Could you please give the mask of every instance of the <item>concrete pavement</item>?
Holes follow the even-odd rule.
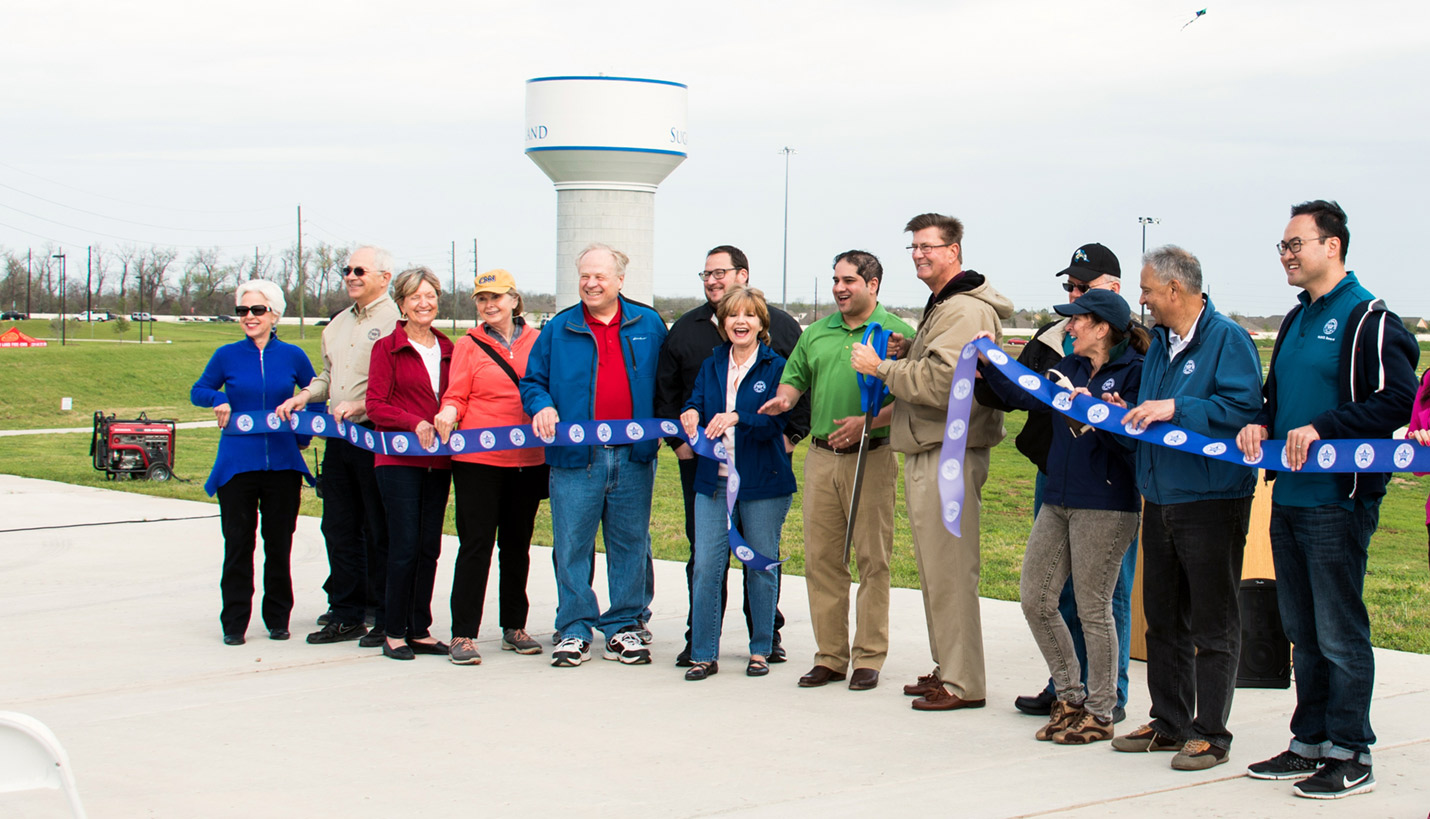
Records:
[[[806,691],[794,685],[813,653],[803,578],[786,578],[782,599],[790,661],[760,680],[744,677],[744,628],[737,604],[729,608],[721,673],[702,683],[686,683],[672,663],[683,634],[686,598],[682,565],[657,561],[654,665],[629,667],[597,659],[575,670],[549,667],[549,633],[556,600],[548,549],[533,548],[530,629],[547,647],[539,658],[499,651],[494,581],[478,667],[458,667],[431,656],[400,664],[353,643],[310,647],[302,638],[325,607],[326,559],[317,519],[300,517],[292,559],[297,598],[291,642],[269,642],[256,615],[244,647],[223,646],[217,619],[221,542],[215,506],[0,475],[0,709],[25,712],[47,723],[65,745],[90,816],[273,817],[798,815],[1115,816],[1426,816],[1430,803],[1430,656],[1377,651],[1375,793],[1327,803],[1294,798],[1289,784],[1249,780],[1243,766],[1285,749],[1291,691],[1241,689],[1232,715],[1236,741],[1230,763],[1198,774],[1170,771],[1171,754],[1119,755],[1107,746],[1061,747],[1031,738],[1040,722],[1011,708],[1013,696],[1034,691],[1047,675],[1016,603],[983,601],[990,704],[981,711],[914,713],[899,688],[930,668],[919,592],[893,590],[891,651],[879,689],[853,693],[841,684]],[[59,793],[0,794],[0,816],[64,816]],[[448,537],[439,569],[434,633],[445,639],[454,539]],[[1142,664],[1135,662],[1127,731],[1136,726],[1148,710]]]

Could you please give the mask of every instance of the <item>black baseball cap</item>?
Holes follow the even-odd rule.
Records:
[[[1057,276],[1067,275],[1082,281],[1092,281],[1104,275],[1112,276],[1120,279],[1120,265],[1116,256],[1111,250],[1099,243],[1083,244],[1074,252],[1068,267],[1055,274]]]
[[[1119,294],[1110,290],[1096,289],[1088,291],[1071,303],[1055,305],[1054,309],[1059,315],[1068,316],[1090,314],[1106,322],[1118,330],[1127,331],[1131,322],[1131,314],[1129,305]]]

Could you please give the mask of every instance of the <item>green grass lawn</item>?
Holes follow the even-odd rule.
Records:
[[[81,343],[30,350],[0,349],[0,429],[88,426],[95,409],[126,416],[143,409],[151,416],[191,420],[212,419],[212,412],[188,405],[188,391],[216,345],[241,337],[236,325],[160,323],[158,337],[173,343],[152,345]],[[1380,528],[1372,542],[1365,597],[1371,612],[1373,636],[1377,646],[1430,654],[1430,574],[1427,569],[1424,505],[1430,478],[1396,475],[1382,508]],[[175,472],[192,483],[149,484],[143,481],[109,481],[91,466],[88,435],[60,434],[0,438],[0,472],[174,498],[208,500],[202,489],[220,438],[216,428],[178,432]],[[1034,469],[1013,449],[1011,438],[1021,426],[1021,413],[1008,416],[1009,441],[994,450],[984,497],[980,594],[995,599],[1016,600],[1022,555],[1031,520]],[[655,557],[682,560],[688,556],[678,472],[673,454],[663,447],[656,479],[651,528]],[[916,588],[919,584],[899,482],[892,578],[895,586]],[[801,495],[796,495],[782,535],[786,572],[803,575]],[[543,502],[534,539],[542,545],[551,545],[549,509]],[[318,516],[321,503],[305,488],[302,513]],[[802,481],[805,443],[795,452],[795,471]],[[67,413],[58,409],[63,395],[75,398],[75,410]],[[317,359],[316,332],[301,345]],[[296,340],[296,328],[284,328],[284,340]],[[449,507],[446,531],[455,534]]]

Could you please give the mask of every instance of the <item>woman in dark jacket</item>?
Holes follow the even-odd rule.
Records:
[[[1112,597],[1124,555],[1138,528],[1140,501],[1133,476],[1132,453],[1112,435],[1056,415],[1043,502],[1030,534],[1022,569],[1020,592],[1023,611],[1055,683],[1057,700],[1052,707],[1049,723],[1038,730],[1036,738],[1064,744],[1083,744],[1111,739],[1117,692],[1118,639],[1112,616]],[[1134,321],[1123,297],[1109,290],[1091,290],[1072,303],[1055,307],[1057,313],[1072,317],[1066,332],[1073,338],[1074,352],[1058,362],[1046,376],[1075,394],[1115,394],[1129,404],[1135,403],[1149,337]],[[1069,630],[1058,610],[1059,595],[1070,573],[1087,646],[1089,680],[1084,687]],[[989,387],[1006,403],[1022,409],[1042,408],[1038,401],[981,359],[979,369]]]
[[[708,458],[701,458],[696,475],[694,569],[692,603],[692,666],[686,673],[686,680],[701,680],[716,673],[723,612],[720,581],[729,568],[728,528],[735,525],[753,550],[767,558],[778,561],[780,533],[797,485],[782,441],[786,417],[759,415],[758,408],[774,394],[786,361],[769,347],[769,310],[760,290],[739,287],[728,290],[717,305],[716,320],[723,343],[704,363],[680,420],[688,436],[694,437],[702,423],[708,438],[723,444],[739,474],[738,499],[732,515],[727,513],[727,465]],[[768,673],[768,656],[771,652],[778,578],[773,571],[751,571],[748,588],[752,629],[747,676],[762,676]]]
[[[378,453],[375,457],[376,478],[388,519],[389,540],[384,655],[394,659],[411,660],[417,653],[447,656],[449,647],[431,636],[431,603],[450,486],[450,458],[441,456]],[[372,349],[366,403],[367,415],[380,432],[415,432],[419,448],[436,448],[437,434],[433,421],[440,408],[439,398],[447,388],[453,343],[432,325],[438,313],[440,282],[433,272],[421,266],[401,273],[394,283],[394,299],[406,320],[398,322],[392,333],[378,340]]]
[[[204,490],[218,497],[225,552],[221,581],[222,608],[220,618],[226,645],[243,645],[250,618],[254,591],[254,555],[260,520],[264,546],[264,594],[261,612],[271,640],[288,640],[293,596],[290,566],[291,543],[299,508],[301,480],[309,474],[301,453],[299,438],[286,429],[265,434],[224,434],[220,440],[216,460]],[[246,338],[217,349],[190,393],[193,405],[213,408],[220,429],[227,426],[232,412],[271,410],[293,396],[295,387],[303,388],[315,377],[312,365],[304,350],[279,340],[274,329],[286,306],[283,292],[274,283],[254,279],[236,289],[236,311]]]

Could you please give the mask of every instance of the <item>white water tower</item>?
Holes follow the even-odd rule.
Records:
[[[658,186],[686,157],[687,86],[665,80],[596,76],[555,76],[527,80],[525,153],[553,181],[557,194],[557,239],[556,308],[561,309],[579,302],[575,257],[591,241],[605,242],[630,256],[622,294],[636,301],[652,304],[654,261],[654,197]]]

